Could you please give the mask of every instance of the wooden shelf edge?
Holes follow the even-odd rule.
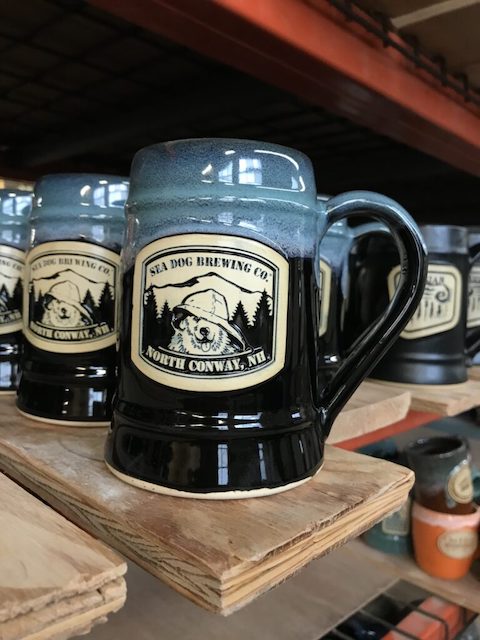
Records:
[[[440,414],[410,410],[405,419],[399,421],[382,428],[351,439],[334,443],[334,446],[347,450],[352,451],[379,441],[417,428],[426,425],[431,422],[440,418]]]
[[[442,598],[480,614],[480,589],[479,576],[475,576],[471,573],[459,580],[445,580],[429,576],[417,566],[413,558],[386,554],[370,547],[360,539],[350,542],[349,547],[357,554],[368,559],[384,572],[388,571],[392,576],[416,585]]]
[[[413,473],[407,468],[326,445],[324,467],[308,483],[287,492],[263,498],[226,502],[180,499],[150,493],[124,483],[108,472],[103,462],[105,430],[41,427],[19,415],[10,401],[0,399],[0,467],[76,524],[100,538],[201,607],[223,614],[231,613],[283,581],[313,559],[324,555],[364,531],[396,509],[404,502],[413,483]]]

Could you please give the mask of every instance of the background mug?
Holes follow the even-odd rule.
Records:
[[[390,350],[372,372],[372,377],[393,382],[421,384],[453,384],[467,381],[465,348],[467,303],[467,287],[470,265],[467,241],[467,231],[465,227],[427,225],[420,228],[428,250],[428,275],[423,297],[412,318]],[[355,264],[352,270],[351,291],[351,306],[347,315],[347,333],[351,341],[358,337],[371,321],[382,314],[395,290],[396,282],[400,275],[400,267],[397,250],[389,238],[376,236],[361,246],[354,257]]]
[[[472,514],[464,515],[457,515],[442,513],[428,509],[415,502],[412,509],[412,534],[415,558],[418,565],[427,573],[435,577],[446,579],[460,579],[468,573],[475,557],[478,545],[478,531],[480,523],[480,511],[477,507]]]
[[[172,141],[138,151],[132,164],[126,245],[122,256],[124,277],[118,389],[115,398],[112,428],[107,439],[106,461],[112,471],[127,482],[153,490],[185,496],[223,498],[261,496],[295,486],[311,477],[322,466],[324,443],[334,419],[363,378],[406,323],[419,298],[424,280],[424,247],[416,224],[398,204],[377,194],[355,191],[318,204],[312,166],[306,155],[288,148],[262,142],[222,139]],[[344,361],[329,382],[318,372],[320,303],[319,286],[319,243],[329,224],[366,211],[388,225],[398,244],[405,266],[396,294],[387,312]]]
[[[124,206],[129,183],[123,177],[91,174],[59,174],[44,177],[36,184],[34,206],[30,217],[31,245],[26,258],[24,297],[24,327],[25,345],[17,405],[22,412],[37,420],[69,425],[98,426],[107,424],[111,416],[111,404],[115,383],[117,328],[118,319],[117,306],[120,253],[124,230]]]
[[[27,220],[31,210],[33,193],[27,191],[8,189],[0,189],[0,260],[1,264],[0,277],[0,393],[15,393],[17,386],[22,345],[22,315],[23,293],[23,276],[25,253],[28,241],[27,236]]]
[[[466,441],[456,435],[448,437],[440,437],[424,438],[408,444],[405,450],[409,466],[415,473],[415,480],[414,493],[416,501],[420,504],[435,511],[457,514],[470,514],[474,509],[473,501],[478,490],[478,471],[471,465],[471,455]]]

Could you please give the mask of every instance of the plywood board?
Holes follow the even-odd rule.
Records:
[[[480,586],[478,568],[460,580],[445,580],[431,577],[417,566],[413,558],[388,555],[370,547],[361,541],[357,540],[350,543],[349,547],[357,554],[370,561],[381,570],[391,572],[392,576],[407,581],[443,598],[480,614]]]
[[[332,444],[358,437],[377,430],[404,419],[408,412],[411,401],[411,396],[409,390],[393,389],[377,383],[367,381],[362,383],[337,418],[327,441]]]
[[[396,577],[380,570],[366,558],[358,555],[348,545],[320,559],[314,560],[298,574],[242,609],[227,617],[218,616],[196,607],[142,569],[130,563],[127,575],[128,598],[125,607],[105,625],[94,629],[88,640],[158,640],[162,638],[170,640],[299,640],[317,640],[349,615],[395,583]]]
[[[107,471],[102,459],[104,431],[41,427],[19,415],[8,400],[2,399],[0,403],[0,466],[72,520],[101,538],[193,601],[213,611],[228,613],[253,600],[259,595],[287,578],[313,559],[327,553],[368,528],[399,507],[405,500],[413,481],[413,473],[404,467],[327,446],[325,466],[310,482],[288,492],[263,498],[226,502],[190,500],[152,494],[123,483]]]
[[[480,379],[480,366],[472,366],[472,367],[468,369],[469,378],[470,380],[479,381]]]
[[[441,416],[454,416],[469,410],[480,405],[480,381],[470,379],[466,382],[458,384],[448,385],[420,385],[395,383],[377,380],[375,382],[392,389],[408,391],[411,393],[411,410],[435,413]]]
[[[95,622],[102,621],[108,613],[118,610],[123,605],[126,595],[125,581],[121,576],[127,571],[125,562],[101,542],[93,538],[34,497],[4,475],[0,474],[0,640],[13,640],[65,638],[84,630],[88,630]]]

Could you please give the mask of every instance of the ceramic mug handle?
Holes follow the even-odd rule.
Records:
[[[327,211],[327,227],[346,217],[367,215],[386,225],[398,248],[401,266],[400,279],[395,293],[387,308],[382,314],[350,349],[348,354],[325,389],[320,403],[323,425],[327,435],[336,416],[358,386],[393,343],[408,322],[418,305],[422,296],[427,274],[427,251],[418,227],[408,212],[395,201],[376,193],[364,191],[353,191],[336,196],[321,204]],[[315,259],[318,265],[320,255]]]

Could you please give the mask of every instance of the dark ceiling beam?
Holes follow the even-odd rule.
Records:
[[[264,0],[260,3],[252,0],[135,0],[89,0],[96,6],[153,31],[268,82],[359,124],[437,157],[456,167],[480,177],[480,108],[463,102],[462,98],[429,75],[415,68],[411,62],[335,10],[327,0],[281,0]],[[361,14],[368,21],[368,14]]]
[[[175,127],[184,127],[185,123],[211,119],[229,112],[231,105],[235,105],[236,111],[241,110],[243,105],[250,110],[261,104],[274,98],[278,100],[278,91],[244,76],[234,75],[226,73],[222,75],[217,72],[211,84],[206,85],[204,76],[197,81],[191,82],[179,89],[171,89],[154,102],[136,110],[109,118],[93,126],[77,127],[73,133],[66,132],[61,137],[57,135],[38,140],[14,151],[4,158],[4,163],[21,168],[33,168],[82,155],[92,151],[114,155],[116,146],[121,143],[123,149],[126,143],[146,134],[152,133],[152,143],[156,141],[153,134],[158,129],[174,131]]]

